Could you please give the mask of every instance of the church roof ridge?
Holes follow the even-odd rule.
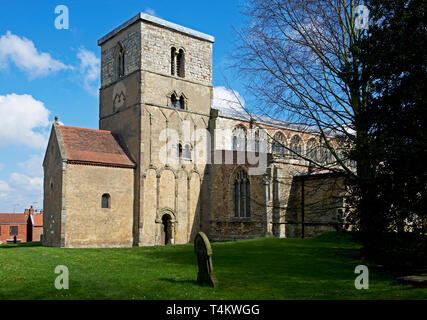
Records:
[[[116,134],[116,133],[113,132],[113,131],[101,129],[85,128],[72,126],[64,125],[59,125],[60,127],[64,127],[69,128],[81,130],[87,130],[101,132]]]
[[[127,27],[140,20],[145,21],[170,29],[189,35],[193,37],[197,38],[214,43],[216,39],[212,36],[189,28],[188,28],[168,21],[139,11],[139,13],[110,32],[98,40],[98,45],[100,46],[105,42],[113,37],[121,31],[127,28]]]

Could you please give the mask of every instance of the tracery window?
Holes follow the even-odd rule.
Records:
[[[299,159],[299,155],[302,155],[303,143],[301,137],[297,135],[295,135],[291,138],[290,145],[290,150],[291,150],[290,154],[291,158],[295,159]]]
[[[276,156],[285,157],[286,153],[285,148],[286,144],[286,140],[284,135],[282,132],[278,132],[273,136],[272,149],[272,154],[273,152]]]
[[[318,151],[318,146],[317,142],[315,138],[310,138],[307,143],[306,150],[306,154],[307,158],[315,162],[319,161],[318,160],[319,154],[318,156],[319,149]]]
[[[240,169],[237,173],[233,182],[233,198],[234,206],[233,210],[234,214],[234,217],[239,218],[246,217],[250,217],[251,213],[250,198],[251,200],[250,182],[247,173],[244,169]]]

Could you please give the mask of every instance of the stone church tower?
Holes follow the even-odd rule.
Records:
[[[322,142],[315,130],[306,131],[300,125],[211,105],[213,97],[212,76],[212,57],[213,37],[145,14],[140,13],[99,40],[98,44],[101,48],[101,80],[99,114],[99,130],[63,126],[57,121],[53,124],[44,162],[44,221],[43,244],[47,246],[74,247],[122,247],[160,245],[192,242],[198,231],[203,230],[212,241],[246,239],[268,235],[280,237],[304,237],[335,229],[342,225],[343,178],[326,172],[311,172],[309,159],[323,159],[325,168],[334,165],[321,147]],[[295,157],[297,153],[306,157]]]
[[[173,159],[159,159],[160,148],[165,144],[161,136],[167,130],[175,130],[178,134],[179,144],[184,151],[193,149],[192,132],[200,128],[206,129],[209,121],[212,95],[212,51],[214,37],[141,13],[98,40],[98,44],[101,48],[101,76],[99,128],[119,133],[129,150],[131,158],[136,164],[134,183],[134,214],[133,225],[134,245],[154,245],[163,242],[186,243],[192,239],[199,230],[199,217],[200,209],[199,198],[203,174],[205,168],[194,164],[190,155],[176,159],[176,154],[169,155]],[[163,231],[165,219],[168,227]]]
[[[194,130],[207,129],[211,107],[212,92],[212,53],[213,37],[145,14],[140,13],[99,40],[98,44],[101,48],[101,79],[99,117],[99,130],[92,130],[62,126],[54,124],[44,163],[45,175],[45,197],[44,206],[51,214],[46,217],[45,245],[73,247],[151,245],[174,243],[186,243],[192,240],[200,229],[200,216],[204,165],[193,162]],[[162,137],[176,131],[176,141],[167,141]],[[161,152],[166,143],[172,144],[169,153]],[[119,154],[128,158],[116,161]],[[94,201],[91,206],[81,204]],[[108,198],[104,209],[104,196]],[[125,197],[122,188],[129,192]]]

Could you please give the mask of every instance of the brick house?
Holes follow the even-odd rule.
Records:
[[[41,241],[41,236],[43,233],[43,210],[40,210],[38,214],[34,209],[33,206],[30,206],[30,209],[26,209],[24,213],[27,217],[27,240],[28,242],[33,241]]]
[[[28,215],[21,213],[0,213],[0,241],[2,244],[10,242],[13,242],[14,237],[16,234],[17,242],[27,242],[27,225]]]
[[[0,244],[9,243],[13,241],[15,234],[17,238],[17,242],[41,241],[41,236],[43,232],[43,210],[40,210],[38,214],[31,205],[29,209],[25,209],[24,213],[0,213]]]

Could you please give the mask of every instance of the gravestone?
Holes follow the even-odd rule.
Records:
[[[198,267],[198,275],[197,280],[199,284],[215,287],[218,285],[217,280],[213,271],[212,260],[212,250],[208,239],[205,233],[199,232],[196,236],[194,242],[194,249],[197,257]]]

